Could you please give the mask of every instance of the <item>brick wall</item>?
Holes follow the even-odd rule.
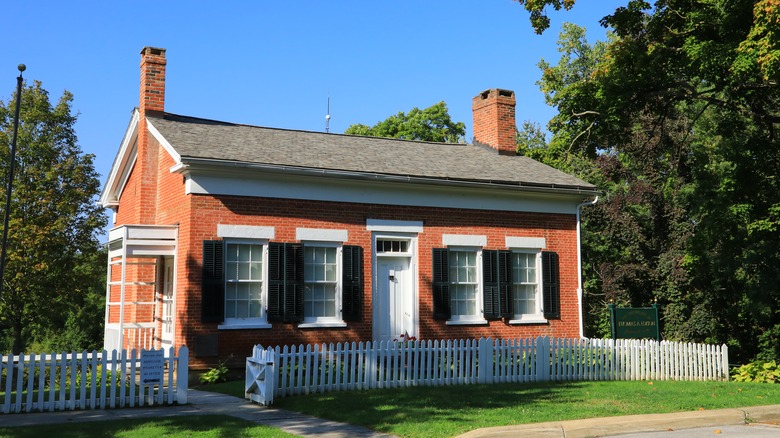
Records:
[[[189,232],[180,231],[180,251],[187,273],[181,272],[179,277],[177,310],[181,323],[181,341],[193,346],[198,336],[216,334],[218,338],[219,356],[224,359],[231,355],[241,359],[258,343],[266,346],[326,342],[367,341],[372,340],[372,270],[371,261],[372,233],[366,229],[366,218],[391,220],[422,221],[425,229],[418,237],[418,251],[419,337],[427,339],[453,339],[487,337],[523,337],[543,335],[578,337],[577,280],[576,218],[572,215],[474,211],[453,209],[408,207],[225,196],[218,197],[195,195],[190,197]],[[346,328],[302,329],[293,324],[274,323],[272,329],[217,330],[217,324],[201,324],[200,319],[200,274],[202,241],[217,239],[217,224],[275,226],[275,241],[295,243],[297,227],[314,228],[347,229],[349,239],[345,244],[363,246],[365,268],[363,319],[359,322],[350,322]],[[548,251],[558,252],[560,259],[561,289],[561,317],[546,324],[510,325],[502,321],[490,321],[487,326],[449,326],[443,321],[433,320],[431,278],[432,248],[442,248],[442,234],[470,234],[488,236],[488,249],[506,249],[505,236],[545,237]],[[214,364],[215,358],[199,358],[194,350],[195,363]],[[185,246],[192,251],[185,252]]]

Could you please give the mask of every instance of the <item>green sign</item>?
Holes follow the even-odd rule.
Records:
[[[660,341],[659,314],[659,308],[655,303],[652,307],[640,308],[618,308],[613,304],[609,304],[612,335],[612,339],[654,339]]]

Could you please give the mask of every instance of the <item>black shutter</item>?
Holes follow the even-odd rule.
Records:
[[[268,275],[268,296],[267,317],[269,322],[297,322],[303,320],[303,291],[304,287],[303,268],[303,247],[295,244],[270,242],[269,246]]]
[[[498,276],[499,298],[499,305],[501,317],[508,319],[513,319],[514,315],[513,284],[513,259],[511,251],[498,251]]]
[[[543,302],[543,314],[546,319],[555,319],[560,318],[560,290],[559,267],[559,261],[558,254],[553,252],[542,252]]]
[[[485,319],[498,319],[501,317],[500,306],[499,281],[499,250],[483,250],[482,254],[483,270],[482,268],[483,290],[483,315]]]
[[[344,245],[342,249],[342,319],[345,321],[360,321],[362,316],[362,300],[364,291],[363,280],[363,248],[359,246],[352,246]]]
[[[433,263],[432,267],[433,275],[433,315],[434,319],[446,320],[451,317],[449,292],[448,267],[448,249],[433,248]]]
[[[302,245],[290,244],[285,244],[285,295],[284,300],[285,306],[283,318],[284,322],[301,322],[304,318],[304,305],[303,301],[304,289],[304,253]]]
[[[201,321],[205,323],[221,323],[224,319],[224,294],[225,290],[224,277],[224,247],[222,241],[203,241],[202,278],[201,315]]]
[[[268,322],[278,322],[283,320],[284,298],[284,243],[270,242],[268,250],[268,295],[267,316]]]

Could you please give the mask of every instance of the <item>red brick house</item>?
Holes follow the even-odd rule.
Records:
[[[115,227],[110,232],[105,347],[189,346],[195,367],[211,365],[219,358],[244,358],[255,344],[272,345],[323,342],[390,340],[404,333],[424,339],[452,339],[486,337],[582,336],[582,320],[579,263],[579,208],[595,201],[597,189],[592,185],[515,153],[515,95],[510,91],[490,88],[473,98],[475,144],[447,144],[364,137],[248,126],[172,114],[164,112],[166,50],[148,47],[142,50],[140,106],[134,111],[100,199],[102,205],[113,210]]]

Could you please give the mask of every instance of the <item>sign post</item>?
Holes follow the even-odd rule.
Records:
[[[652,307],[636,308],[621,308],[617,307],[613,304],[609,304],[612,339],[654,339],[660,342],[659,306],[653,303]]]
[[[164,350],[160,349],[161,350],[141,350],[141,371],[140,375],[141,383],[145,385],[162,385],[164,378],[164,364],[165,360],[164,355]]]

